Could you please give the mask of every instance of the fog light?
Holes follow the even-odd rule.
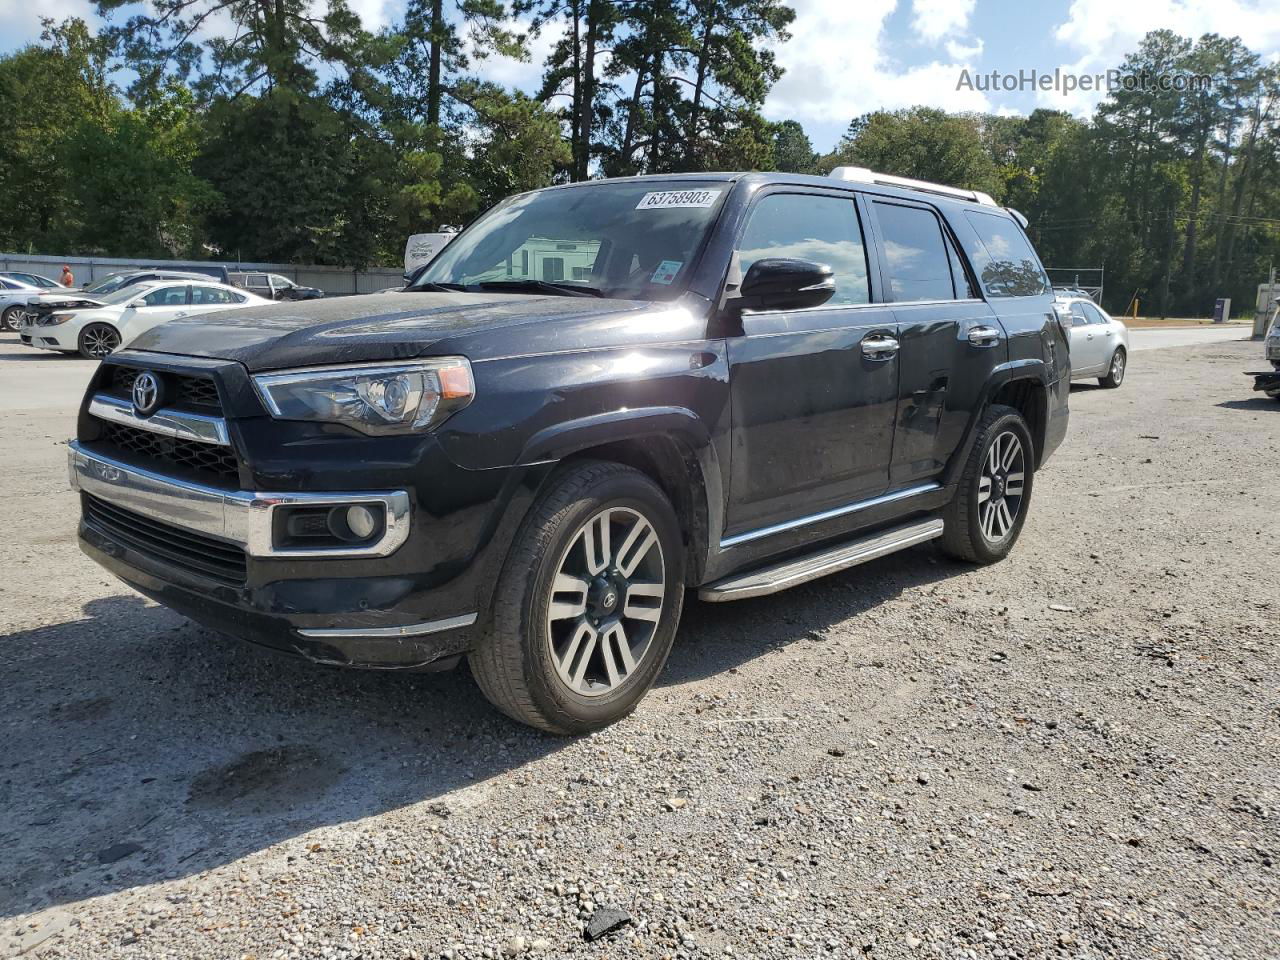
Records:
[[[378,525],[378,518],[368,507],[361,505],[353,505],[347,509],[345,518],[348,529],[359,539],[366,539],[373,535]]]

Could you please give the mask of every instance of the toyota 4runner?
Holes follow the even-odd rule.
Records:
[[[1069,334],[1020,217],[980,193],[841,167],[829,178],[776,174],[707,174],[594,181],[531,192],[504,200],[457,237],[403,293],[273,305],[164,323],[104,361],[90,382],[70,452],[70,478],[82,497],[81,547],[133,588],[209,627],[330,665],[439,670],[465,657],[484,694],[510,717],[558,734],[593,730],[630,712],[654,681],[671,649],[688,587],[712,602],[766,595],[928,540],[964,560],[987,564],[1008,555],[1028,515],[1035,474],[1062,439],[1068,424]]]

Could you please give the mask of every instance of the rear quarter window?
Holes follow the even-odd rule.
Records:
[[[973,265],[981,283],[990,297],[1015,297],[1048,294],[1052,289],[1038,259],[1025,235],[1015,222],[1003,216],[974,211],[965,211],[964,216],[975,234],[977,242],[970,251]]]

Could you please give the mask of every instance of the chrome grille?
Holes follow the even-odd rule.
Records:
[[[230,585],[241,585],[247,580],[247,564],[245,552],[240,546],[168,524],[117,506],[86,493],[82,497],[83,517],[85,524],[110,540],[155,559],[196,574]]]

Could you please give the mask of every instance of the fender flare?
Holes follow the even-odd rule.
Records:
[[[700,495],[704,529],[686,531],[691,543],[698,543],[696,555],[691,558],[697,570],[704,568],[711,545],[718,544],[722,533],[725,496],[724,477],[712,434],[706,423],[688,408],[677,406],[656,406],[625,409],[590,415],[548,426],[534,434],[523,447],[517,465],[527,467],[551,464],[587,450],[621,442],[657,439],[675,442],[685,462],[700,472],[700,477],[691,479],[691,497]]]
[[[1005,362],[995,367],[984,384],[979,400],[974,406],[961,443],[953,453],[944,472],[943,485],[949,488],[958,482],[960,472],[967,461],[976,437],[978,423],[990,405],[994,396],[1006,385],[1019,381],[1033,381],[1044,393],[1046,406],[1048,402],[1050,382],[1048,376],[1048,366],[1043,359],[1021,359]],[[1039,463],[1042,451],[1037,450],[1036,457]]]

